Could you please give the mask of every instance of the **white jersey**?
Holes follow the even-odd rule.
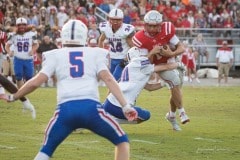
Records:
[[[121,27],[114,33],[113,33],[111,25],[109,22],[101,22],[99,26],[100,31],[105,34],[105,35],[108,40],[110,47],[110,58],[113,59],[124,59],[126,56],[127,52],[130,48],[126,40],[127,37],[132,34],[135,30],[134,26],[131,26],[133,25],[123,23]]]
[[[69,48],[63,48],[52,50],[47,52],[43,52],[43,59],[42,68],[40,72],[46,74],[50,78],[55,73],[57,80],[57,103],[60,104],[70,100],[89,99],[99,101],[98,80],[97,76],[100,71],[104,70],[108,70],[106,63],[106,56],[108,51],[104,49],[97,47],[91,48],[93,47],[73,47]]]
[[[36,38],[36,34],[33,32],[27,32],[22,35],[17,34],[13,34],[10,38],[7,43],[13,45],[14,47],[14,56],[21,59],[33,59],[33,56],[29,54],[32,49],[32,45],[35,43],[38,43]]]
[[[120,89],[121,89],[123,93],[125,98],[126,98],[128,103],[134,105],[137,98],[139,94],[149,80],[151,75],[154,71],[154,65],[150,63],[150,62],[147,57],[139,57],[131,60],[131,62],[126,66],[125,67],[122,73],[121,78],[119,83]],[[114,96],[114,95],[110,93],[107,98],[111,103],[117,106],[121,106],[117,100]]]

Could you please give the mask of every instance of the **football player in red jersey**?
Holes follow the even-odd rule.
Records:
[[[162,22],[162,16],[159,12],[155,10],[150,10],[144,17],[144,29],[139,31],[134,35],[133,40],[134,45],[145,50],[152,63],[156,65],[160,64],[164,64],[168,63],[175,62],[176,56],[180,55],[184,52],[184,48],[178,37],[177,37],[175,33],[175,29],[174,25],[170,22]],[[181,87],[182,83],[181,72],[175,69],[174,70],[162,71],[157,73],[165,82],[169,84],[171,91],[170,106],[171,104],[170,111],[167,113],[166,118],[172,125],[174,130],[180,131],[181,129],[177,122],[176,117],[176,111],[178,110],[182,125],[190,121],[184,110],[182,102],[182,96]],[[173,46],[174,50],[170,47]]]

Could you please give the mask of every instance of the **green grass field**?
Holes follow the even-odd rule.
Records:
[[[166,88],[153,92],[143,91],[138,99],[137,104],[150,110],[152,115],[150,120],[138,125],[122,125],[123,129],[128,133],[131,144],[131,160],[240,160],[240,154],[240,87],[186,87],[183,88],[184,98],[184,106],[191,120],[190,124],[181,125],[183,131],[179,132],[173,131],[170,124],[163,118],[169,109],[169,92]],[[37,119],[32,121],[30,113],[22,113],[21,109],[22,105],[20,102],[8,103],[0,100],[0,160],[32,160],[37,153],[41,145],[45,128],[54,111],[56,102],[56,88],[40,88],[28,96],[37,109]],[[114,152],[112,144],[106,140],[86,130],[81,133],[75,131],[58,147],[53,156],[52,160],[112,160]],[[100,88],[102,102],[106,96],[107,90],[104,88]]]

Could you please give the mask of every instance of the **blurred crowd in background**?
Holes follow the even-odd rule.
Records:
[[[95,10],[97,6],[107,13],[114,7],[121,8],[124,12],[124,23],[133,24],[138,29],[143,28],[143,17],[147,11],[154,9],[157,10],[164,15],[164,19],[173,22],[177,28],[240,28],[240,12],[239,10],[240,6],[237,0],[0,0],[0,21],[2,25],[1,28],[7,31],[14,31],[15,22],[18,17],[24,17],[27,19],[30,29],[37,32],[40,42],[44,35],[49,35],[52,40],[56,41],[59,36],[59,31],[65,22],[69,19],[79,19],[85,23],[89,28],[89,35],[91,38],[98,39],[99,34],[97,28],[100,21],[95,15]],[[178,33],[182,35],[186,33]],[[192,36],[190,32],[188,36]],[[222,35],[225,36],[232,36],[230,35]]]

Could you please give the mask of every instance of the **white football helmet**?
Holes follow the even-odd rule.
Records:
[[[144,55],[144,53],[142,53],[140,49],[137,47],[133,47],[128,50],[127,57],[128,61],[130,61],[134,58],[136,58]]]
[[[26,32],[27,28],[27,20],[25,18],[21,17],[17,19],[16,22],[17,28],[17,32],[20,34],[24,34],[22,33]]]
[[[62,28],[61,35],[62,44],[64,45],[68,44],[75,45],[84,45],[84,47],[87,43],[87,37],[88,29],[86,25],[82,22],[79,20],[70,20],[65,24],[64,24]]]
[[[122,10],[120,9],[115,8],[110,11],[108,16],[110,17],[108,18],[117,19],[123,19],[124,15]]]
[[[16,25],[23,24],[27,24],[27,20],[25,18],[21,17],[16,20]]]
[[[154,10],[152,10],[148,12],[147,13],[144,17],[144,22],[148,24],[154,24],[152,25],[158,24],[162,22],[162,13],[161,15],[158,11]]]

